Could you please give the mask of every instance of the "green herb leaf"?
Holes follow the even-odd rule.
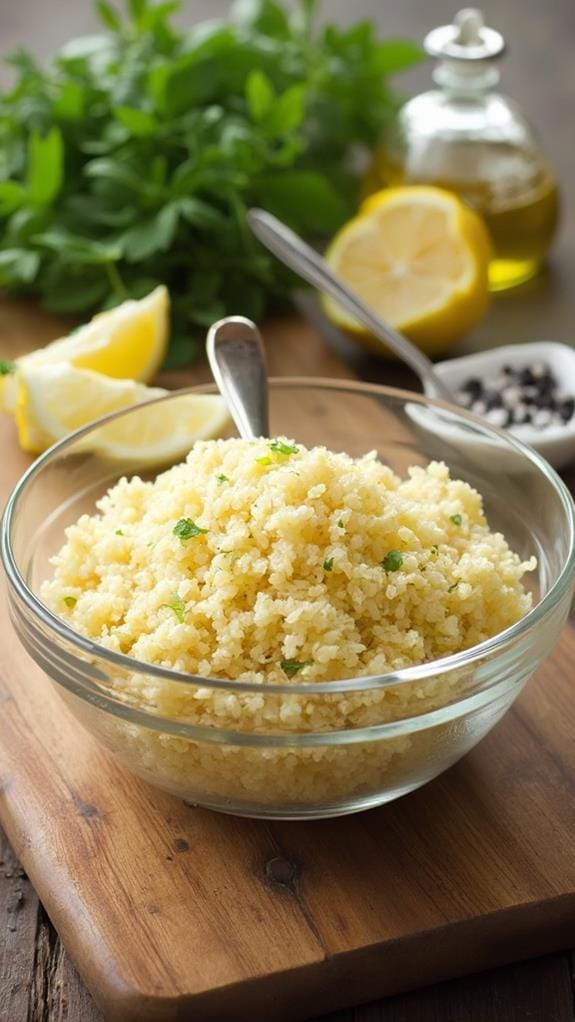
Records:
[[[202,534],[205,534],[209,531],[200,527],[190,518],[181,518],[173,528],[172,532],[180,539],[182,543],[194,538]]]
[[[217,478],[217,481],[218,485],[221,485],[229,480],[227,476],[223,474],[218,474],[216,478]]]
[[[0,376],[9,375],[15,373],[17,368],[15,363],[8,360],[0,359]]]
[[[455,514],[450,516],[449,515],[449,519],[454,525],[458,526],[462,526],[462,516],[459,514]]]
[[[0,252],[0,284],[18,282],[27,283],[33,279],[37,271],[40,260],[39,252],[22,248],[6,249]]]
[[[69,608],[74,608],[77,602],[77,598],[70,596],[65,596],[62,598],[65,605]]]
[[[304,661],[300,661],[293,659],[280,660],[280,667],[289,679],[294,676],[307,666],[311,666],[312,662],[311,660]]]
[[[268,445],[268,446],[272,452],[286,456],[298,453],[299,449],[297,445],[293,445],[287,444],[280,440],[274,439]]]
[[[26,192],[21,183],[14,181],[7,180],[0,182],[0,217],[8,215],[22,205],[26,198]]]
[[[131,263],[140,262],[150,257],[157,252],[165,252],[173,242],[178,220],[179,210],[177,203],[170,203],[151,219],[142,222],[120,237],[119,241],[125,258]]]
[[[72,122],[80,120],[84,113],[87,96],[86,90],[74,80],[70,80],[60,84],[57,96],[54,103],[53,113],[56,118],[60,120]]]
[[[161,606],[171,610],[176,616],[179,622],[183,624],[185,617],[187,608],[185,603],[181,597],[175,592],[174,592],[170,603],[162,604]]]
[[[337,527],[341,529],[342,529],[345,527],[342,519],[339,519],[337,523]]]
[[[257,123],[261,122],[271,110],[274,104],[276,97],[275,91],[272,84],[266,74],[258,69],[254,69],[250,73],[247,79],[246,86],[246,97],[250,114],[253,120]]]
[[[251,32],[256,31],[276,39],[284,39],[289,37],[289,22],[285,12],[280,5],[272,0],[236,0],[232,10],[232,19],[245,30]]]
[[[43,137],[34,132],[30,135],[28,148],[27,195],[31,205],[45,205],[51,203],[58,194],[62,185],[63,177],[63,142],[60,130],[56,127],[52,127],[50,131]]]
[[[115,530],[115,535],[120,536],[124,536],[122,529],[119,529]]]
[[[326,559],[323,564],[323,569],[327,572],[331,572],[333,568],[334,558],[332,557],[327,559]]]
[[[152,136],[157,129],[157,120],[152,114],[144,110],[128,106],[120,106],[115,108],[114,113],[117,118],[129,131],[133,135],[137,137],[145,137]]]
[[[350,211],[333,184],[326,177],[319,173],[305,170],[286,170],[261,179],[259,186],[261,204],[272,213],[293,225],[308,222],[308,231],[315,232],[331,231],[344,220]]]
[[[430,549],[430,551],[431,555],[435,557],[437,556],[439,552],[439,548],[437,544],[433,544]]]
[[[121,31],[122,26],[120,17],[112,6],[104,0],[96,0],[96,9],[103,24],[110,29],[115,32]]]
[[[408,40],[398,39],[384,41],[375,45],[370,60],[370,70],[374,73],[383,75],[400,72],[407,69],[420,62],[424,54],[422,48]]]
[[[385,556],[382,562],[382,566],[386,572],[395,572],[401,569],[403,565],[403,554],[398,550],[395,549],[388,552]]]
[[[260,118],[266,136],[273,138],[281,137],[292,132],[299,127],[303,120],[305,111],[305,102],[307,91],[305,85],[293,85],[268,107],[265,114]]]
[[[148,9],[148,0],[127,0],[128,9],[131,16],[135,22],[139,21]]]

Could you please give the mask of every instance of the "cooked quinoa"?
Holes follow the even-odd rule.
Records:
[[[107,648],[156,665],[199,676],[255,682],[259,691],[240,694],[197,684],[179,684],[118,670],[120,698],[172,720],[245,732],[302,732],[338,730],[404,718],[449,702],[463,682],[457,673],[406,685],[324,696],[299,695],[299,684],[384,674],[466,649],[509,627],[529,611],[532,602],[520,579],[536,562],[523,562],[486,523],[480,495],[466,483],[452,479],[444,463],[411,468],[402,480],[371,453],[359,459],[282,438],[272,441],[217,440],[197,443],[185,462],[148,481],[122,478],[97,504],[98,514],[85,515],[67,529],[65,546],[53,559],[54,573],[41,590],[46,604],[79,632]],[[205,784],[206,763],[214,776],[228,758],[228,784],[261,791],[253,772],[257,756],[263,788],[272,760],[258,749],[236,748],[240,764],[220,746],[207,746],[122,725],[126,742],[136,742],[145,770],[164,772],[171,786],[188,771]],[[317,798],[334,773],[317,778],[319,750],[274,751],[281,770],[275,796],[284,798],[297,773],[298,798]],[[350,791],[362,786],[349,758],[361,747],[345,746],[340,779]],[[266,683],[292,685],[294,694],[266,694]],[[324,750],[331,770],[343,750]],[[253,779],[240,778],[242,765],[250,764]],[[404,752],[411,740],[401,738],[397,750]]]

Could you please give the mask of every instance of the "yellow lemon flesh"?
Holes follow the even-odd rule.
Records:
[[[356,216],[339,231],[326,252],[327,263],[374,311],[430,355],[437,355],[445,351],[461,336],[481,320],[489,304],[488,275],[490,244],[487,230],[480,217],[449,192],[435,187],[413,186],[386,189],[366,199]],[[328,296],[323,296],[323,305],[327,316],[337,325],[356,337],[359,342],[377,354],[385,354],[380,343]]]
[[[90,370],[74,368],[68,362],[23,366],[18,374],[16,421],[20,444],[26,450],[38,454],[71,432],[99,417],[166,395],[168,391],[161,388],[151,388],[132,380],[116,380]],[[86,438],[86,446],[114,458],[156,461],[183,456],[196,440],[212,438],[221,434],[229,420],[226,404],[219,395],[182,394],[169,401],[143,407],[139,415],[119,417],[102,426],[93,437]]]
[[[169,295],[165,286],[159,286],[143,299],[126,301],[110,310],[98,314],[89,322],[70,335],[53,342],[16,360],[14,373],[2,377],[3,385],[0,391],[0,408],[8,412],[15,412],[18,389],[19,370],[27,367],[67,362],[74,367],[96,371],[109,377],[147,382],[156,374],[164,359],[169,338]]]

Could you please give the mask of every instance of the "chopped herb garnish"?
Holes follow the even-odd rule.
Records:
[[[451,584],[448,588],[448,593],[450,593],[456,589],[461,581],[461,579],[457,579],[456,581]]]
[[[344,524],[342,520],[343,519],[339,519],[337,523],[337,527],[342,529],[344,528]]]
[[[401,569],[403,565],[403,556],[399,550],[391,550],[386,555],[381,563],[386,572],[395,572]]]
[[[16,372],[16,364],[8,360],[0,359],[0,376],[8,375],[12,374]]]
[[[272,464],[272,459],[268,456],[263,456],[255,459],[256,463],[261,464],[259,465],[267,466]]]
[[[462,516],[459,514],[455,514],[450,516],[450,520],[453,524],[457,526],[461,526],[462,522]]]
[[[122,536],[124,536],[122,529],[119,529],[115,530],[115,535]]]
[[[229,481],[229,480],[227,476],[223,474],[218,474],[217,477],[217,481],[218,485],[222,485],[225,482]]]
[[[268,446],[272,452],[287,456],[298,453],[299,449],[297,445],[293,445],[287,444],[279,440],[275,439],[268,444]]]
[[[293,659],[280,660],[280,666],[288,678],[291,678],[307,666],[311,665],[312,661],[300,661]]]
[[[78,599],[73,596],[64,596],[63,601],[66,606],[70,608],[73,608],[76,604]]]
[[[332,557],[327,559],[323,562],[323,567],[326,572],[331,572],[333,568],[334,558]]]
[[[180,540],[183,543],[200,535],[208,532],[208,530],[200,527],[190,518],[182,518],[177,522],[172,531]]]
[[[433,556],[437,556],[439,552],[439,547],[435,544],[431,546],[430,551],[431,555]]]
[[[172,601],[170,603],[162,604],[161,606],[171,610],[176,616],[180,623],[184,622],[186,611],[186,606],[182,598],[175,592],[172,597]]]

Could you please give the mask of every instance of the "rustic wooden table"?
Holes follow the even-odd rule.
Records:
[[[546,338],[574,343],[575,300],[571,269],[575,263],[575,193],[572,152],[575,69],[572,52],[575,10],[572,0],[514,0],[483,0],[485,15],[507,36],[512,45],[504,69],[505,88],[523,103],[538,127],[562,183],[565,203],[562,233],[550,266],[538,279],[515,293],[498,298],[486,322],[463,342],[462,351],[499,343]],[[80,981],[31,886],[0,831],[0,1022],[96,1022],[102,1018]],[[330,1016],[325,1022],[528,1022],[575,1022],[572,955],[564,953],[482,974]],[[93,25],[89,0],[45,0],[40,7],[34,0],[20,0],[17,5],[0,0],[0,35],[3,51],[24,42],[40,54]],[[454,14],[452,7],[441,0],[404,0],[399,6],[387,0],[359,0],[350,7],[345,0],[328,0],[327,14],[346,20],[359,14],[376,18],[389,35],[418,35]],[[402,383],[410,381],[397,367],[383,366],[340,348],[360,377]],[[227,0],[196,0],[183,5],[188,18],[211,17],[228,9]],[[9,354],[13,336],[9,317],[0,324],[2,354]],[[428,79],[429,68],[415,72],[405,87],[421,88]]]

